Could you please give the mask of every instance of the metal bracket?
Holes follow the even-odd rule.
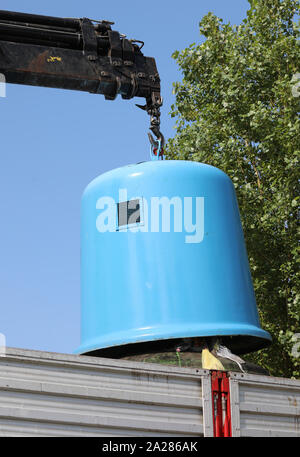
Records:
[[[108,32],[110,47],[108,54],[111,64],[115,66],[121,66],[122,64],[122,46],[119,32],[110,30]]]
[[[98,50],[97,37],[94,26],[93,25],[90,19],[86,18],[83,18],[81,24],[82,33],[83,39],[83,51],[85,55],[87,55],[88,59],[91,60],[96,60],[98,56]]]
[[[111,92],[108,96],[106,93],[105,98],[107,100],[115,100],[118,94],[121,87],[121,79],[117,76],[115,76],[113,82],[113,91],[111,88],[110,91]]]
[[[125,39],[123,39],[122,42],[122,54],[123,60],[125,65],[130,66],[132,66],[135,60],[134,53],[134,48],[132,44],[129,40]]]
[[[130,80],[131,86],[131,91],[126,94],[122,94],[122,98],[127,100],[133,98],[136,94],[136,93],[138,86],[136,75],[133,73],[132,72],[130,76],[131,78],[131,82]]]

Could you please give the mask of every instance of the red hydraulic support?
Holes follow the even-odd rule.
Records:
[[[231,420],[230,401],[229,378],[226,372],[222,371],[211,371],[212,402],[213,421],[214,435],[216,437],[231,437]]]
[[[222,372],[218,371],[212,371],[211,374],[212,399],[213,424],[214,432],[214,437],[222,437],[222,407],[220,391],[220,386],[221,376]]]

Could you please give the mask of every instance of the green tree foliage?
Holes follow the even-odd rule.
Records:
[[[233,181],[237,194],[259,312],[262,326],[271,333],[273,340],[272,347],[247,357],[268,369],[273,376],[300,377],[300,358],[297,354],[296,333],[300,333],[299,248],[297,240],[297,223],[299,219],[299,165],[300,133],[299,110],[300,93],[298,79],[300,75],[299,26],[294,21],[299,12],[299,0],[249,0],[250,6],[246,19],[238,26],[226,24],[212,13],[207,14],[200,22],[200,33],[205,36],[204,42],[191,44],[188,48],[173,54],[183,74],[183,80],[174,84],[176,100],[171,113],[172,117],[177,117],[175,138],[169,140],[167,147],[167,158],[198,161],[218,167],[227,173]]]

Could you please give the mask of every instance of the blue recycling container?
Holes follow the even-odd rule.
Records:
[[[262,348],[270,342],[271,337],[260,325],[235,191],[231,181],[225,173],[215,167],[191,161],[170,161],[144,162],[115,169],[96,178],[87,186],[82,199],[81,224],[81,344],[76,353],[87,354],[106,349],[141,343],[196,337],[221,336],[228,339],[227,344],[242,353]]]

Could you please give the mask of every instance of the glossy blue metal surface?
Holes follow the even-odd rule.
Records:
[[[82,199],[81,228],[81,345],[76,352],[83,353],[112,346],[138,342],[185,337],[220,335],[247,335],[268,341],[271,337],[260,326],[234,187],[228,176],[218,169],[208,165],[185,161],[152,161],[124,167],[107,172],[91,182],[86,189]],[[118,202],[137,200],[140,206],[139,219],[127,225],[118,226]]]

